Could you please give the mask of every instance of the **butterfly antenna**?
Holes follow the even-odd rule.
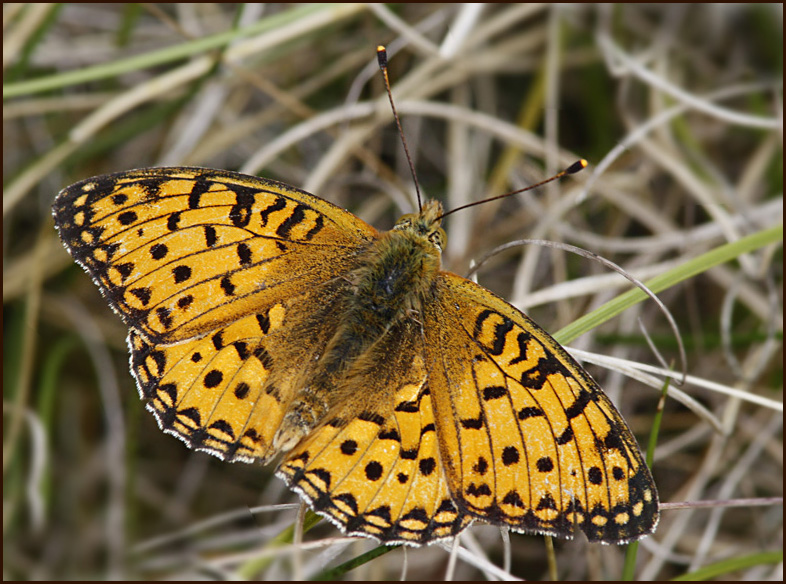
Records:
[[[382,45],[378,45],[377,50],[378,63],[382,74],[386,90],[394,117],[401,139],[416,191],[418,203],[418,210],[422,209],[422,200],[421,193],[418,181],[402,127],[394,102],[388,75],[387,60],[387,55],[386,48]]]
[[[577,173],[588,166],[587,160],[581,159],[572,164],[567,168],[553,176],[542,181],[524,188],[464,205],[451,210],[441,215],[437,220],[442,220],[447,216],[458,211],[466,209],[475,206],[511,196],[534,189],[538,188],[548,183],[568,175]]]

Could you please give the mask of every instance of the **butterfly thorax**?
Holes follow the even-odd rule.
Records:
[[[345,277],[348,282],[340,321],[320,358],[306,386],[288,408],[276,441],[277,449],[287,450],[322,421],[334,405],[344,400],[347,393],[362,391],[362,379],[373,372],[380,355],[376,355],[386,335],[393,334],[402,326],[420,326],[418,318],[423,301],[427,302],[441,265],[441,251],[446,236],[440,225],[441,203],[429,200],[419,213],[404,215],[391,230],[380,234],[360,255],[357,268]]]
[[[358,269],[354,275],[355,281],[350,311],[362,320],[362,328],[356,334],[376,337],[384,333],[400,318],[414,316],[419,310],[421,300],[428,295],[441,265],[441,251],[445,236],[436,219],[441,213],[441,205],[434,200],[426,204],[420,213],[404,215],[396,224],[392,230],[384,233],[368,249]]]

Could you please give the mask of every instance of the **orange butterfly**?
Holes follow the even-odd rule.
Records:
[[[441,204],[431,200],[416,214],[403,216],[391,231],[381,233],[352,214],[319,198],[285,184],[226,171],[177,167],[136,170],[86,179],[61,191],[54,204],[54,218],[65,247],[93,278],[110,305],[128,325],[131,368],[141,394],[163,430],[222,459],[264,463],[283,453],[277,474],[322,514],[350,534],[368,535],[386,543],[422,544],[454,536],[476,519],[524,532],[569,537],[579,529],[592,541],[623,543],[652,532],[658,520],[658,499],[652,477],[624,420],[592,379],[559,344],[520,311],[477,284],[440,269],[444,241]]]

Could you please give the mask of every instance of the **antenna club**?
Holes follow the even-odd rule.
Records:
[[[384,45],[378,45],[376,51],[377,49],[377,54],[379,66],[383,70],[387,68],[387,54],[386,49]]]
[[[573,174],[578,172],[582,170],[588,166],[588,162],[584,159],[580,159],[568,167],[564,172],[564,174]]]

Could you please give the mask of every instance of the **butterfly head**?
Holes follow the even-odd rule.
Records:
[[[435,200],[431,200],[425,202],[420,212],[404,215],[395,223],[394,230],[406,231],[426,239],[441,253],[446,242],[446,233],[441,227],[441,221],[443,214],[443,209],[441,203]]]

